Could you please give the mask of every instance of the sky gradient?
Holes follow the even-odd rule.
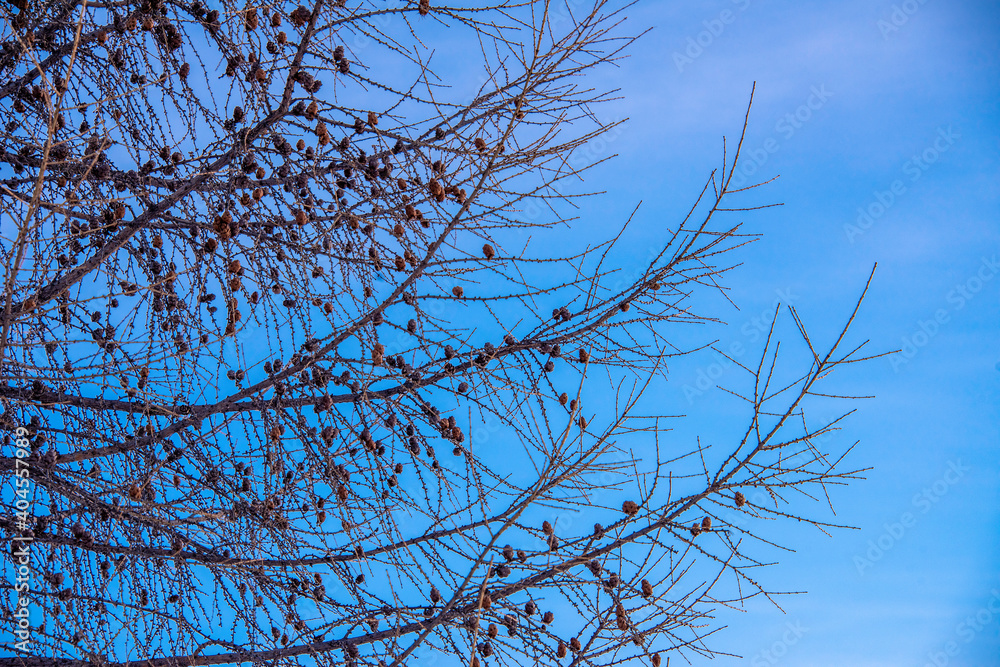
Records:
[[[773,566],[752,571],[765,590],[805,593],[751,600],[740,609],[719,609],[713,624],[727,626],[709,639],[710,648],[730,655],[711,661],[686,653],[692,664],[809,667],[987,667],[1000,664],[1000,180],[1000,11],[995,0],[840,0],[715,0],[686,3],[640,0],[628,9],[621,34],[647,32],[617,65],[596,70],[586,84],[617,91],[618,98],[593,109],[602,121],[621,124],[572,155],[570,164],[599,162],[580,184],[566,183],[565,194],[603,189],[605,194],[582,200],[572,227],[548,233],[543,242],[569,246],[603,243],[636,212],[616,248],[615,260],[628,272],[663,247],[723,158],[723,136],[730,159],[755,90],[735,187],[776,179],[731,201],[730,205],[782,205],[727,218],[761,238],[726,258],[739,265],[724,276],[728,299],[708,290],[691,304],[699,315],[722,321],[679,328],[675,344],[689,349],[714,343],[743,364],[756,365],[775,308],[781,306],[776,331],[788,345],[785,372],[805,370],[809,362],[787,309],[794,307],[819,348],[834,342],[877,263],[870,289],[849,337],[850,347],[865,342],[868,354],[898,352],[837,373],[828,390],[871,397],[845,405],[857,410],[825,444],[835,452],[852,448],[845,467],[865,470],[864,479],[829,489],[829,499],[797,502],[789,511],[848,527],[823,532],[791,521],[767,525],[760,536],[785,548],[754,543],[748,552]],[[732,393],[749,389],[748,377],[731,361],[708,349],[669,361],[669,379],[643,398],[650,412],[682,416],[664,437],[665,446],[690,453],[698,438],[725,453],[742,436],[750,412]],[[425,39],[458,77],[453,96],[473,95],[483,80],[462,33],[428,26]],[[249,326],[239,339],[262,358],[272,343]],[[638,437],[630,443],[648,464],[654,451]],[[352,48],[378,66],[376,50],[355,42]],[[481,447],[487,456],[507,457],[506,449]],[[838,414],[833,407],[813,413],[816,420]],[[685,664],[683,656],[672,655],[670,666]],[[377,109],[377,92],[364,103]]]
[[[847,459],[852,468],[870,468],[865,479],[831,491],[836,517],[820,502],[811,515],[856,527],[831,532],[776,525],[767,536],[795,552],[761,551],[780,563],[759,573],[768,588],[809,593],[779,598],[784,614],[765,601],[752,601],[743,613],[722,611],[718,619],[730,626],[715,636],[714,648],[743,656],[692,663],[802,666],[995,665],[1000,663],[1000,239],[998,199],[1000,13],[994,3],[942,0],[813,2],[725,0],[693,3],[640,2],[628,11],[632,32],[653,26],[618,69],[596,77],[623,97],[599,110],[602,120],[629,119],[607,139],[587,147],[594,156],[619,155],[590,174],[610,192],[585,204],[577,229],[603,237],[609,220],[623,220],[642,201],[626,239],[637,256],[663,239],[668,225],[682,218],[711,170],[721,164],[723,135],[736,144],[753,82],[756,91],[743,153],[746,184],[781,177],[745,196],[747,204],[782,202],[783,206],[747,215],[745,231],[764,235],[742,253],[726,284],[739,311],[720,298],[700,311],[729,323],[701,328],[689,339],[743,344],[745,364],[762,350],[760,332],[777,300],[796,307],[818,345],[829,344],[847,317],[876,262],[875,280],[853,329],[855,343],[870,339],[869,352],[903,351],[842,374],[837,387],[873,398],[853,403],[857,411],[836,437],[839,448],[861,440]],[[730,438],[744,425],[740,403],[714,385],[745,390],[745,378],[707,351],[672,364],[662,401],[669,411],[688,415],[676,437]],[[793,334],[788,317],[779,315],[779,331]]]

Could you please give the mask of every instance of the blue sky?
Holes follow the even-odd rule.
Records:
[[[784,202],[783,206],[745,216],[746,230],[765,236],[741,253],[743,263],[726,281],[738,307],[705,300],[703,311],[729,322],[692,333],[691,340],[745,343],[747,361],[760,351],[756,320],[779,299],[792,302],[818,342],[829,342],[849,313],[874,263],[879,269],[853,332],[855,341],[869,339],[872,351],[904,350],[906,355],[879,359],[843,375],[838,386],[875,398],[853,404],[859,409],[836,439],[839,446],[861,441],[848,459],[851,467],[870,468],[866,479],[830,493],[838,516],[816,503],[813,516],[858,527],[825,536],[817,530],[775,525],[767,536],[796,551],[770,554],[780,563],[759,576],[770,588],[809,593],[780,598],[785,614],[756,601],[743,613],[719,613],[730,627],[715,637],[715,648],[744,656],[722,659],[720,664],[819,666],[1000,665],[1000,268],[998,58],[1000,15],[994,3],[932,0],[815,2],[723,0],[693,3],[640,2],[628,12],[633,30],[654,26],[616,71],[604,70],[601,83],[621,88],[622,99],[600,109],[603,119],[630,119],[610,140],[590,146],[593,155],[619,154],[592,174],[611,194],[587,203],[577,227],[600,236],[608,217],[624,220],[640,199],[643,204],[626,240],[638,257],[685,213],[708,173],[721,162],[722,135],[737,139],[753,81],[757,86],[744,153],[760,181],[781,175],[777,181],[746,197],[746,202]],[[675,363],[662,399],[672,411],[689,415],[677,437],[729,437],[744,424],[738,404],[719,388],[684,394],[716,360],[704,353]],[[713,369],[714,383],[738,389],[742,378],[731,369]]]
[[[821,503],[798,506],[813,518],[856,526],[827,535],[799,524],[768,526],[763,536],[795,551],[757,547],[753,554],[778,564],[755,574],[767,589],[809,593],[777,598],[784,610],[754,599],[742,612],[721,610],[717,622],[729,626],[713,638],[712,648],[740,656],[708,662],[691,655],[692,664],[771,666],[984,666],[1000,664],[1000,250],[1000,89],[1000,15],[994,3],[956,0],[861,1],[721,0],[684,3],[641,0],[628,11],[630,32],[653,28],[618,66],[594,73],[594,87],[621,88],[621,99],[595,109],[604,121],[629,120],[581,152],[587,159],[618,158],[595,167],[581,189],[603,188],[608,194],[585,201],[567,242],[602,241],[642,203],[620,246],[624,261],[645,259],[689,209],[710,171],[721,163],[723,135],[735,146],[754,81],[756,92],[744,149],[747,181],[781,178],[744,198],[747,205],[782,202],[783,206],[744,215],[745,230],[763,237],[732,256],[742,263],[724,281],[738,309],[719,297],[697,301],[698,313],[728,322],[679,332],[683,343],[745,346],[740,362],[749,363],[762,348],[761,332],[777,301],[796,308],[819,345],[828,344],[843,324],[876,261],[879,267],[852,334],[853,343],[869,339],[872,353],[901,348],[906,352],[851,369],[834,382],[839,389],[875,397],[852,405],[859,410],[829,445],[840,450],[860,441],[847,460],[851,468],[871,468],[863,481],[830,490],[836,517]],[[687,415],[669,436],[688,448],[698,436],[723,448],[746,424],[744,407],[715,385],[745,390],[745,379],[707,352],[671,361],[669,382],[656,388],[660,412]],[[457,41],[437,43],[440,58],[454,57]],[[795,339],[789,319],[782,317],[777,327],[786,339]],[[470,93],[478,83],[472,72],[462,83]]]

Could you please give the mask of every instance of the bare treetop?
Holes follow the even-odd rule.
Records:
[[[425,2],[208,3],[59,0],[3,8],[0,98],[5,113],[0,154],[1,249],[5,265],[0,391],[6,436],[0,467],[15,472],[15,428],[29,429],[33,519],[20,531],[13,474],[3,484],[5,534],[32,537],[34,644],[0,664],[169,666],[223,664],[400,665],[442,653],[450,664],[608,665],[638,657],[658,667],[664,655],[712,654],[713,609],[765,594],[742,538],[766,539],[754,519],[806,520],[788,506],[793,490],[810,495],[855,476],[823,442],[840,420],[807,425],[803,410],[832,369],[860,358],[841,338],[821,349],[794,317],[813,360],[792,383],[774,387],[778,343],[771,339],[748,375],[746,436],[709,455],[701,443],[663,444],[670,405],[657,415],[639,410],[643,391],[667,380],[666,361],[685,352],[671,335],[681,324],[708,321],[693,309],[697,296],[721,289],[737,249],[753,237],[740,231],[740,192],[729,187],[740,149],[730,145],[691,208],[667,223],[668,240],[639,264],[619,265],[625,221],[609,224],[606,238],[581,238],[572,232],[592,187],[573,152],[612,128],[598,110],[615,92],[594,88],[590,71],[615,65],[630,44],[622,6],[607,2],[504,2],[482,7],[439,6]],[[583,508],[600,524],[564,525],[555,517]]]

